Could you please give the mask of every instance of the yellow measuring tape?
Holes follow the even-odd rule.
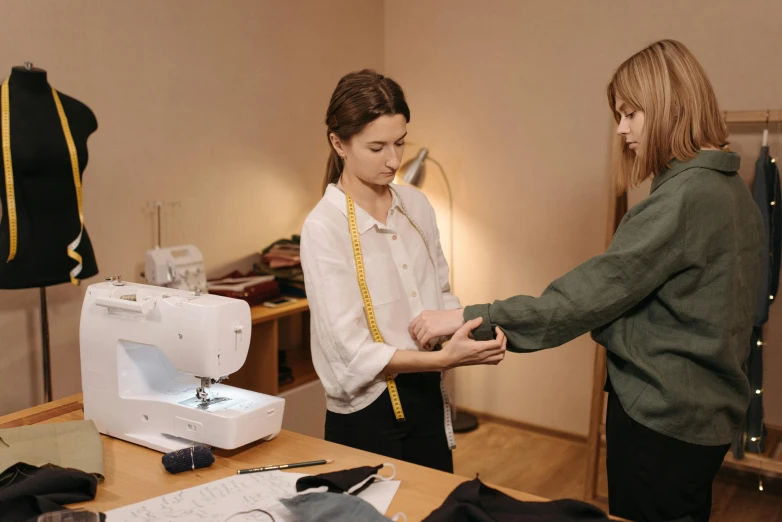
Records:
[[[378,343],[384,343],[383,338],[378,328],[370,295],[367,287],[360,241],[356,218],[354,202],[351,197],[346,194],[349,227],[356,269],[359,286],[363,301],[368,324],[374,341]],[[404,414],[395,381],[393,375],[386,375],[386,381],[395,417],[397,421],[402,422],[405,420]]]
[[[18,245],[17,221],[13,173],[10,142],[10,107],[8,77],[1,86],[0,100],[3,162],[4,166],[7,201],[7,211],[10,233],[10,245],[8,262],[12,261],[16,256]],[[82,269],[82,258],[76,251],[83,234],[84,226],[81,179],[77,153],[70,129],[68,121],[57,92],[52,88],[53,96],[69,152],[76,192],[80,225],[80,231],[76,239],[67,246],[67,255],[78,263],[70,272],[70,279],[73,284],[78,285],[80,281],[76,278]]]
[[[9,221],[10,235],[10,246],[8,262],[14,259],[17,251],[17,242],[16,209],[12,167],[10,141],[9,91],[7,78],[2,84],[0,97],[1,113],[2,150],[5,176],[5,181],[7,200],[6,214]]]

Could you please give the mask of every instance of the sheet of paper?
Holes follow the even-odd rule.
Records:
[[[361,492],[358,496],[372,505],[382,514],[386,513],[400,485],[400,481],[395,481],[376,481],[369,487],[365,490]],[[389,515],[394,515],[394,512]]]
[[[296,495],[295,482],[305,474],[274,471],[233,476],[106,512],[107,522],[186,522],[190,521],[223,522],[233,515],[229,522],[271,521],[265,513],[251,510],[260,508],[270,513],[277,522],[292,522],[290,513],[278,500]],[[399,486],[399,480],[374,483],[359,495],[382,513],[386,512]]]

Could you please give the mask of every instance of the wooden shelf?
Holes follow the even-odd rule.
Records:
[[[744,471],[760,472],[761,474],[778,477],[782,476],[782,461],[779,456],[782,440],[782,428],[771,425],[766,425],[768,433],[765,442],[766,451],[760,454],[745,452],[743,459],[736,459],[733,455],[733,450],[731,449],[726,456],[724,462],[726,466]]]
[[[726,123],[732,124],[737,123],[776,123],[782,121],[782,110],[762,110],[756,111],[725,111],[724,115]]]
[[[303,313],[296,315],[289,315],[279,319],[278,347],[285,354],[287,366],[292,370],[294,381],[278,387],[278,393],[284,392],[312,381],[318,378],[312,362],[309,328],[309,313]]]
[[[724,462],[725,466],[744,471],[760,473],[765,476],[782,477],[782,461],[769,458],[762,455],[746,453],[743,459],[736,459],[730,451],[726,456]]]
[[[308,311],[308,302],[306,298],[297,298],[296,302],[275,308],[271,308],[261,305],[251,307],[251,317],[253,325]]]
[[[249,351],[245,363],[240,370],[231,375],[227,384],[238,387],[270,395],[277,395],[282,392],[312,381],[317,378],[311,360],[309,326],[309,310],[307,298],[299,298],[296,302],[275,308],[269,308],[262,305],[251,307],[252,329]],[[282,387],[279,386],[279,349],[285,349],[287,365],[293,369],[294,382]]]
[[[286,365],[291,368],[294,380],[292,382],[279,386],[279,394],[289,390],[308,383],[318,379],[318,377],[313,365],[309,351],[301,350],[292,350],[284,352],[286,355]]]

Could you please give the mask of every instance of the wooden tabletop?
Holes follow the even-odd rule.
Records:
[[[165,471],[161,462],[161,453],[111,437],[102,436],[104,457],[105,480],[98,488],[96,499],[91,502],[67,506],[102,512],[234,475],[238,469],[285,463],[324,459],[333,459],[334,463],[310,468],[297,468],[296,472],[313,474],[368,465],[378,465],[388,461],[396,466],[396,478],[402,482],[386,515],[391,516],[404,511],[409,522],[420,521],[436,509],[457,486],[468,479],[408,463],[283,430],[277,438],[268,442],[251,444],[238,450],[228,451],[214,449],[215,463],[210,467],[173,475]],[[0,417],[0,428],[6,428],[41,423],[83,420],[82,396],[79,394],[25,410]],[[506,488],[497,488],[513,497],[524,501],[540,501],[544,499]]]

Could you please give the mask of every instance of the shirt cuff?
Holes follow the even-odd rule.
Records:
[[[489,315],[489,304],[482,304],[480,305],[472,305],[465,307],[463,314],[463,318],[465,322],[480,317],[484,318],[482,322],[477,328],[472,331],[474,339],[482,341],[491,340],[495,338]]]

